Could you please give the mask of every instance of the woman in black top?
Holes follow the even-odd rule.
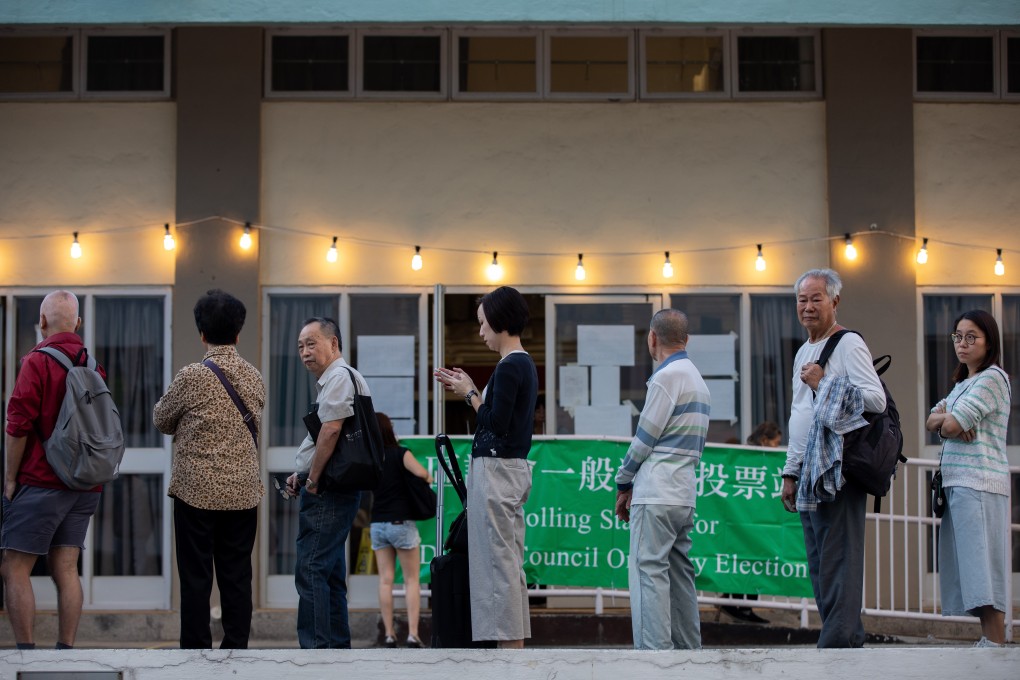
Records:
[[[524,351],[520,337],[529,320],[528,303],[516,289],[501,287],[484,296],[478,307],[479,334],[487,346],[502,356],[484,392],[479,394],[471,378],[460,368],[436,370],[435,377],[449,391],[466,400],[477,412],[477,427],[472,446],[472,459],[467,482],[469,516],[468,533],[472,634],[474,640],[497,640],[500,648],[523,648],[524,638],[531,637],[527,586],[524,571],[524,506],[531,488],[531,471],[527,459],[531,444],[538,387],[537,371],[531,357]]]
[[[384,413],[376,413],[385,447],[383,479],[375,491],[370,532],[379,574],[379,602],[385,630],[385,647],[397,647],[393,619],[393,588],[396,558],[400,560],[405,586],[409,633],[406,643],[408,647],[421,647],[418,631],[420,604],[419,572],[420,566],[420,537],[410,509],[403,477],[406,470],[430,484],[434,478],[420,465],[409,450],[399,445],[390,419]]]

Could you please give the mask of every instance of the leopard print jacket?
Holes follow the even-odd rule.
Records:
[[[186,365],[178,372],[167,391],[154,407],[153,422],[161,432],[173,435],[174,450],[171,479],[168,494],[196,508],[210,510],[238,510],[254,508],[265,493],[259,470],[259,453],[239,411],[212,370],[200,363]],[[259,432],[266,396],[265,387],[259,371],[239,355],[233,345],[211,346],[203,359],[213,360],[222,370],[254,417]]]

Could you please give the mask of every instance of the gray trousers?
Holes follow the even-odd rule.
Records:
[[[662,505],[632,505],[630,521],[630,552],[629,579],[634,645],[636,649],[701,649],[700,616],[698,607],[694,567],[688,556],[691,546],[690,533],[693,528],[694,507]]]
[[[865,525],[867,494],[848,480],[833,501],[820,503],[816,511],[800,513],[802,523],[811,582],[822,623],[822,627],[817,646],[821,648],[863,647],[865,634],[861,618],[863,595]]]

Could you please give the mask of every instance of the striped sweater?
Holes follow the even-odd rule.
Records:
[[[652,504],[696,506],[696,473],[705,444],[709,423],[710,397],[707,385],[685,351],[680,351],[667,358],[649,379],[645,404],[641,413],[636,433],[616,477],[618,488],[622,490],[633,489],[632,504]]]
[[[947,397],[936,405],[944,407],[956,420],[964,431],[975,429],[977,437],[969,443],[957,438],[945,440],[941,460],[944,486],[959,486],[1002,495],[1008,495],[1010,481],[1006,448],[1006,437],[1010,408],[1010,395],[1007,376],[1001,368],[993,366],[958,383]]]

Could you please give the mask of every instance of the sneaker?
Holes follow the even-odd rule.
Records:
[[[1002,647],[1001,643],[996,643],[988,639],[984,636],[972,646],[978,648],[995,648]]]
[[[421,648],[422,644],[420,640],[416,637],[410,634],[407,639],[406,646],[409,648]]]
[[[388,634],[385,638],[383,647],[388,648],[396,648],[397,644],[396,638]]]

